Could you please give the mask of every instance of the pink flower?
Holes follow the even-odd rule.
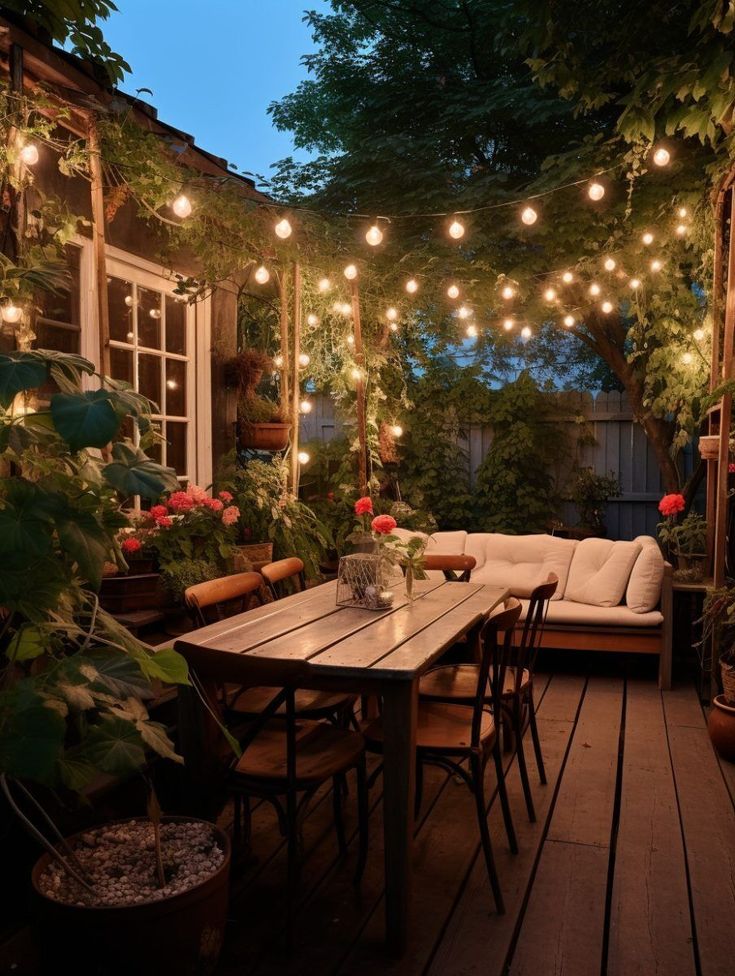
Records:
[[[228,504],[232,502],[234,496],[228,491],[223,490],[219,492],[218,496],[223,502]]]
[[[735,463],[730,462],[728,466],[728,471],[731,475],[735,473]]]
[[[156,505],[151,507],[150,512],[150,516],[156,521],[163,517],[165,517],[168,515],[168,511],[165,505]]]
[[[142,543],[136,538],[130,537],[123,540],[121,544],[122,551],[128,554],[132,554],[138,552],[142,549]]]
[[[195,503],[192,497],[186,492],[183,491],[173,492],[169,498],[168,503],[169,508],[174,511],[186,511],[192,509]]]
[[[355,514],[359,516],[373,513],[373,506],[371,498],[366,496],[356,500],[354,507]]]
[[[156,525],[160,527],[170,527],[173,523],[172,518],[167,515],[163,515],[155,519]]]
[[[222,523],[228,526],[232,525],[240,519],[240,509],[236,506],[227,506],[222,513]]]
[[[372,530],[377,533],[383,535],[389,535],[397,526],[397,522],[391,515],[379,515],[372,520],[371,525]]]
[[[196,504],[203,504],[208,497],[206,491],[202,488],[191,483],[187,488],[186,493]]]
[[[686,506],[684,496],[680,493],[670,493],[663,496],[659,503],[658,508],[661,514],[666,517],[672,517],[683,511]]]
[[[203,504],[207,507],[213,511],[218,512],[223,510],[224,506],[223,501],[219,500],[219,499],[207,497],[204,500]]]

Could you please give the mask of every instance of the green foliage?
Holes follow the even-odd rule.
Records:
[[[657,527],[659,541],[666,550],[674,554],[695,555],[706,553],[707,549],[707,522],[703,516],[695,512],[689,512],[680,524],[673,518],[664,519]]]
[[[620,481],[613,471],[606,475],[596,475],[592,467],[584,467],[579,469],[573,482],[571,492],[571,498],[578,510],[579,518],[579,524],[584,528],[600,532],[604,527],[604,504],[608,499],[620,497],[621,493]]]
[[[216,579],[224,574],[220,560],[210,561],[204,558],[184,558],[167,563],[162,571],[162,579],[165,587],[177,602],[183,602],[183,595],[187,588],[209,580]]]

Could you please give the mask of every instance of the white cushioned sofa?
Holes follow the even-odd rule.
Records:
[[[651,536],[641,536],[629,542],[594,538],[576,541],[543,534],[516,536],[493,533],[467,533],[463,531],[436,532],[429,538],[426,554],[468,554],[476,559],[471,581],[510,587],[512,594],[521,600],[525,616],[531,591],[553,572],[560,578],[557,592],[550,602],[542,646],[595,651],[619,651],[659,655],[659,686],[669,688],[671,680],[671,615],[672,611],[671,568],[664,560],[657,543]],[[396,534],[408,537],[416,534],[396,529]]]

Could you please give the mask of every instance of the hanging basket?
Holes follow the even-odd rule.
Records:
[[[277,452],[285,450],[288,446],[291,425],[283,423],[258,423],[256,424],[241,424],[239,430],[239,441],[241,448]]]
[[[356,607],[373,610],[384,610],[393,605],[394,595],[391,586],[396,577],[396,569],[379,553],[355,553],[340,558],[336,601],[338,606],[349,607]]]
[[[699,437],[698,448],[701,458],[705,460],[716,460],[719,455],[719,435],[703,435]]]

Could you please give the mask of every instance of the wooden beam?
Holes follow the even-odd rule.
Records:
[[[94,251],[99,338],[99,371],[104,376],[109,376],[111,371],[110,360],[110,336],[108,290],[106,262],[105,219],[102,161],[96,118],[91,113],[88,120],[87,140],[91,181],[92,231]]]
[[[290,362],[288,326],[289,313],[288,304],[288,284],[285,272],[281,270],[278,275],[280,310],[280,352],[282,363],[280,371],[280,403],[285,417],[288,413],[290,402],[289,392]]]
[[[301,270],[299,262],[295,262],[293,269],[293,372],[292,409],[291,456],[291,480],[293,493],[298,496],[299,484],[299,464],[298,460],[299,446],[299,406],[300,398],[299,365],[301,335],[302,315],[301,286]]]
[[[351,293],[355,358],[360,374],[356,380],[356,417],[359,449],[358,460],[358,484],[360,495],[368,495],[368,471],[366,403],[366,367],[361,325],[358,281],[354,278],[351,282]]]

